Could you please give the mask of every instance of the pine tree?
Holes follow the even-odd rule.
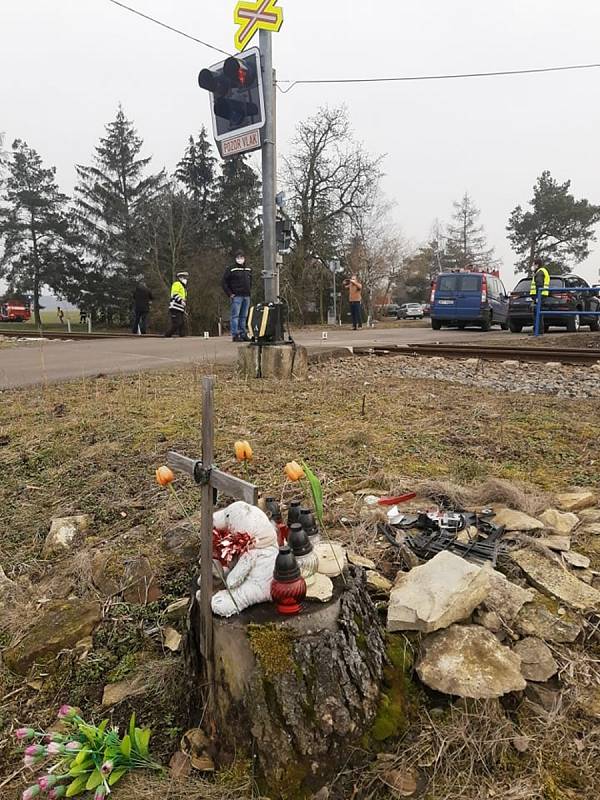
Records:
[[[91,166],[77,165],[79,180],[75,190],[78,218],[90,257],[87,277],[80,290],[87,296],[86,304],[89,308],[102,309],[105,317],[109,318],[116,313],[122,317],[129,306],[132,288],[144,272],[144,262],[139,233],[139,223],[145,207],[156,195],[164,179],[164,173],[145,175],[151,157],[139,157],[143,142],[137,133],[132,122],[126,118],[120,105],[115,120],[106,126],[106,136],[101,138]]]
[[[188,196],[192,199],[200,219],[206,219],[211,195],[214,189],[215,173],[215,164],[216,160],[212,154],[212,149],[206,129],[203,125],[196,141],[190,135],[187,147],[182,158],[177,165],[175,175],[178,181],[182,183]]]
[[[553,274],[565,274],[589,255],[589,246],[596,238],[594,229],[600,219],[600,206],[591,204],[587,199],[576,200],[570,192],[570,180],[560,184],[551,175],[549,171],[544,171],[538,178],[533,190],[533,197],[529,204],[532,209],[526,211],[519,205],[512,211],[507,227],[509,241],[518,256],[515,272],[531,274],[535,257],[541,257]]]
[[[12,146],[12,157],[8,163],[8,175],[2,197],[3,205],[0,209],[0,238],[2,242],[2,251],[0,257],[0,276],[7,278],[10,291],[33,294],[34,319],[37,325],[41,325],[39,298],[44,286],[59,292],[69,280],[69,274],[77,265],[76,240],[74,236],[68,211],[68,197],[60,192],[55,180],[55,167],[44,168],[40,155],[21,140],[16,140]]]
[[[244,155],[228,158],[223,164],[221,174],[217,180],[216,189],[212,204],[212,214],[215,224],[215,229],[219,244],[229,251],[239,248],[243,249],[249,254],[256,254],[260,244],[260,228],[258,224],[258,216],[260,204],[260,181],[256,172],[246,161]]]
[[[448,225],[446,250],[447,262],[450,267],[456,269],[462,269],[471,266],[483,269],[488,269],[498,263],[493,255],[494,249],[488,248],[483,226],[476,224],[481,211],[475,207],[469,195],[466,192],[460,202],[454,202],[453,224]]]

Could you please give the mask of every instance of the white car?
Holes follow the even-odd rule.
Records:
[[[408,303],[400,306],[397,315],[397,319],[423,319],[423,308],[421,304],[417,303]]]

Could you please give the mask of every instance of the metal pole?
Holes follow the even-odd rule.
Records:
[[[276,152],[275,129],[275,95],[274,74],[272,62],[272,33],[265,30],[260,30],[259,40],[264,78],[263,83],[266,121],[262,148],[263,238],[264,260],[264,289],[266,302],[275,302],[279,295],[279,279],[276,261]]]
[[[334,268],[333,273],[333,304],[334,318],[336,324],[337,322],[337,308],[336,285],[336,271]]]

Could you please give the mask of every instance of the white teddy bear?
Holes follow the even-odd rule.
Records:
[[[274,525],[262,510],[243,501],[238,501],[213,514],[213,528],[234,533],[248,533],[254,541],[254,547],[240,556],[238,562],[227,575],[226,582],[228,588],[217,592],[212,598],[212,610],[217,616],[229,617],[250,606],[270,600],[270,593],[275,561],[278,554],[277,537]],[[199,590],[197,596],[199,600]]]

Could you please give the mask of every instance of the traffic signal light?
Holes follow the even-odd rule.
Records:
[[[277,248],[278,252],[288,252],[291,246],[292,228],[292,222],[286,215],[276,220],[276,232]]]
[[[222,145],[228,140],[258,131],[265,126],[265,115],[260,54],[257,47],[231,57],[207,69],[201,70],[198,76],[199,86],[212,94],[211,103],[214,137],[223,154],[232,154]],[[260,136],[256,135],[241,143],[237,152],[260,148]]]

